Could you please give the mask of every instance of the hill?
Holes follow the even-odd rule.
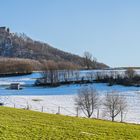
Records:
[[[39,140],[47,140],[51,139],[56,140],[93,140],[97,139],[102,140],[106,140],[106,139],[110,140],[114,139],[119,140],[119,139],[124,140],[139,140],[140,138],[139,132],[140,128],[140,125],[129,124],[121,123],[114,123],[107,121],[98,120],[82,118],[71,117],[59,115],[55,115],[49,114],[30,111],[17,109],[8,108],[4,107],[0,107],[0,139],[3,140],[32,140],[30,139]]]
[[[9,28],[4,27],[0,27],[0,56],[3,57],[14,58],[18,58],[33,59],[38,61],[47,60],[53,60],[56,62],[70,62],[83,68],[84,68],[84,62],[83,58],[77,55],[76,55],[62,51],[53,47],[50,45],[49,44],[34,40],[24,34],[11,33]],[[107,68],[108,66],[102,63],[97,63],[96,66],[96,68]]]

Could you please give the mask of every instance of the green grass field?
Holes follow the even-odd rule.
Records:
[[[127,124],[121,123],[113,123],[108,121],[104,121],[91,119],[82,118],[70,117],[59,115],[53,115],[49,114],[30,111],[17,109],[8,108],[4,107],[0,107],[0,140],[97,140],[131,140],[129,139],[136,140],[140,140],[140,125]]]

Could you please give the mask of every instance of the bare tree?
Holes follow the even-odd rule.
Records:
[[[91,69],[90,68],[92,64],[92,54],[88,52],[84,52],[84,57],[83,55],[84,59],[84,63],[87,69]]]
[[[91,87],[85,87],[81,88],[78,92],[78,94],[77,97],[75,99],[75,104],[77,107],[78,108],[89,118],[91,117],[94,111],[94,109],[96,109],[98,105],[98,94],[96,90]]]
[[[105,113],[107,116],[108,114],[110,118],[111,116],[111,120],[114,121],[115,117],[119,114],[124,112],[127,106],[125,98],[124,98],[117,93],[116,91],[111,91],[113,92],[109,93],[105,96],[105,100],[103,105],[104,105],[105,109]],[[123,117],[124,116],[121,116],[121,122]]]
[[[97,58],[95,57],[92,58],[93,68],[96,69],[97,67]]]
[[[45,84],[50,83],[51,86],[54,86],[58,84],[59,80],[59,73],[57,65],[57,63],[54,63],[56,62],[49,60],[51,61],[48,61],[45,65],[44,63],[44,67],[43,71],[45,72],[42,73],[44,81],[44,84],[47,83]]]
[[[99,81],[103,79],[103,75],[102,72],[96,72],[95,75],[95,80]]]
[[[131,68],[128,68],[125,72],[125,76],[128,78],[132,79],[136,74],[135,70]]]
[[[120,100],[120,112],[121,118],[121,122],[123,122],[124,116],[125,111],[126,113],[127,107],[127,102],[125,97],[123,95]]]
[[[78,81],[79,81],[80,77],[80,72],[78,71],[76,71],[74,72],[75,76],[75,80]]]
[[[86,79],[90,81],[93,81],[95,76],[95,72],[91,71],[89,72],[87,72],[86,75]]]

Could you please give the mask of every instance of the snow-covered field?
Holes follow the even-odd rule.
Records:
[[[48,95],[46,96],[12,96],[4,97],[6,102],[5,106],[20,108],[24,109],[25,108],[29,108],[29,109],[42,112],[53,113],[55,114],[59,112],[61,114],[73,116],[76,116],[77,114],[76,109],[74,103],[74,97],[75,99],[76,95]],[[140,93],[134,93],[138,96],[129,96],[127,97],[128,103],[128,107],[126,113],[125,111],[124,120],[126,122],[135,123],[139,123],[140,125]],[[103,108],[99,108],[99,118],[104,119],[110,119],[106,116],[103,116],[104,109]],[[97,110],[95,110],[93,117],[97,118]],[[79,116],[84,116],[82,112],[79,112]],[[115,119],[118,121],[120,121],[120,116],[119,116]],[[130,92],[126,94],[135,94]],[[102,98],[103,98],[102,94],[101,97]]]
[[[117,85],[115,86],[110,87],[105,84],[98,84],[78,85],[67,85],[54,88],[50,88],[34,87],[32,85],[34,82],[36,78],[40,77],[40,73],[35,73],[31,75],[12,77],[0,78],[0,90],[1,100],[4,100],[6,106],[14,107],[19,108],[27,108],[27,107],[32,110],[39,111],[41,111],[51,113],[56,113],[60,112],[61,114],[68,115],[76,116],[77,114],[74,103],[74,99],[77,93],[77,90],[81,88],[83,86],[91,86],[95,88],[99,93],[100,98],[103,98],[106,93],[113,90],[119,91],[120,93],[121,94],[126,96],[128,102],[128,106],[127,111],[125,115],[124,120],[126,122],[136,123],[140,123],[140,87],[126,87]],[[11,90],[7,89],[8,85],[13,82],[19,82],[23,85],[23,89],[21,90]],[[99,118],[105,119],[109,119],[107,117],[103,116],[103,111],[105,110],[101,107],[99,110]],[[95,110],[93,117],[97,117],[97,111]],[[83,116],[82,112],[79,112],[79,116]],[[116,120],[120,121],[120,116]]]

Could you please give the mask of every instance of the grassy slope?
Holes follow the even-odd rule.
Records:
[[[0,140],[74,140],[92,140],[96,139],[101,140],[105,139],[110,140],[112,139],[117,140],[130,140],[128,139],[136,140],[140,140],[140,125],[132,125],[128,124],[114,123],[107,121],[96,120],[80,118],[69,117],[58,115],[53,115],[42,113],[30,111],[15,109],[3,107],[0,107]]]

